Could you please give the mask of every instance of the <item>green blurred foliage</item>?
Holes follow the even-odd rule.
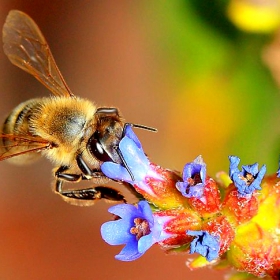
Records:
[[[251,34],[243,32],[234,27],[226,17],[226,9],[227,1],[217,1],[177,0],[175,1],[158,1],[148,2],[142,12],[151,20],[146,23],[150,41],[154,49],[154,54],[162,67],[164,74],[171,84],[173,98],[170,105],[166,123],[168,134],[176,136],[171,144],[169,136],[166,145],[180,145],[182,150],[182,162],[186,157],[186,153],[190,153],[191,161],[197,154],[202,154],[208,164],[208,171],[213,175],[220,169],[227,170],[228,166],[227,156],[232,154],[240,157],[243,164],[251,164],[255,162],[266,163],[268,167],[268,172],[273,172],[277,169],[279,149],[279,135],[278,126],[280,97],[278,88],[273,80],[269,71],[262,61],[262,55],[263,49],[271,39],[268,35]],[[172,159],[172,154],[166,151],[168,157]]]

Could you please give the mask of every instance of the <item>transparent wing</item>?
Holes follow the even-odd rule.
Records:
[[[0,142],[2,142],[0,148],[0,161],[1,161],[17,156],[25,154],[32,152],[38,152],[47,149],[49,149],[53,148],[51,144],[47,141],[39,137],[30,136],[26,135],[22,136],[23,135],[4,134],[0,134]]]
[[[37,25],[28,15],[20,11],[13,10],[8,13],[3,29],[3,33],[4,51],[12,63],[32,75],[50,90],[55,96],[74,96],[64,80],[55,62],[48,45],[45,39]]]

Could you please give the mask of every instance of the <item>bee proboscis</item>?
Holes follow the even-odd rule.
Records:
[[[73,204],[82,205],[91,205],[97,199],[104,198],[110,200],[125,201],[124,197],[116,190],[108,186],[70,190],[63,190],[63,182],[78,182],[82,180],[91,180],[97,184],[105,183],[107,179],[100,169],[101,163],[107,160],[123,164],[133,176],[126,165],[119,150],[118,145],[123,136],[123,132],[126,125],[132,125],[124,122],[117,108],[107,107],[96,107],[91,101],[74,96],[62,76],[55,62],[47,42],[35,22],[27,14],[13,9],[8,15],[3,30],[4,52],[12,63],[32,75],[52,92],[52,96],[48,97],[31,99],[20,104],[10,113],[4,122],[0,138],[2,143],[0,160],[7,160],[17,163],[33,162],[39,156],[44,155],[53,162],[56,167],[54,172],[55,178],[54,191],[60,195],[65,200]],[[141,128],[156,131],[152,128],[140,125],[133,125]]]

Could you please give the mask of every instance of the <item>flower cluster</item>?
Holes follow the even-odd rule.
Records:
[[[142,256],[152,245],[157,244],[166,251],[195,253],[199,255],[188,264],[191,269],[214,263],[218,264],[220,259],[241,271],[248,272],[258,277],[268,275],[274,279],[278,279],[280,258],[280,237],[279,233],[280,221],[280,197],[278,187],[278,179],[276,175],[264,177],[266,170],[265,164],[258,171],[258,164],[244,165],[238,170],[240,159],[234,155],[229,157],[230,164],[229,175],[220,172],[216,180],[206,175],[206,165],[201,156],[186,164],[182,173],[182,178],[177,172],[165,169],[151,162],[144,153],[142,146],[133,131],[131,126],[127,126],[122,139],[119,144],[119,150],[122,156],[123,164],[112,162],[104,162],[101,167],[102,172],[109,178],[128,184],[139,193],[141,200],[136,205],[122,204],[113,206],[108,210],[117,218],[102,225],[101,234],[104,240],[111,245],[126,245],[115,258],[124,261],[132,261]]]

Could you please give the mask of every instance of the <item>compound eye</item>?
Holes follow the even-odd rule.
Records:
[[[108,161],[112,161],[112,159],[110,157],[106,152],[103,147],[99,142],[98,140],[93,137],[91,137],[88,142],[88,145],[87,145],[90,152],[94,157],[103,162]]]

